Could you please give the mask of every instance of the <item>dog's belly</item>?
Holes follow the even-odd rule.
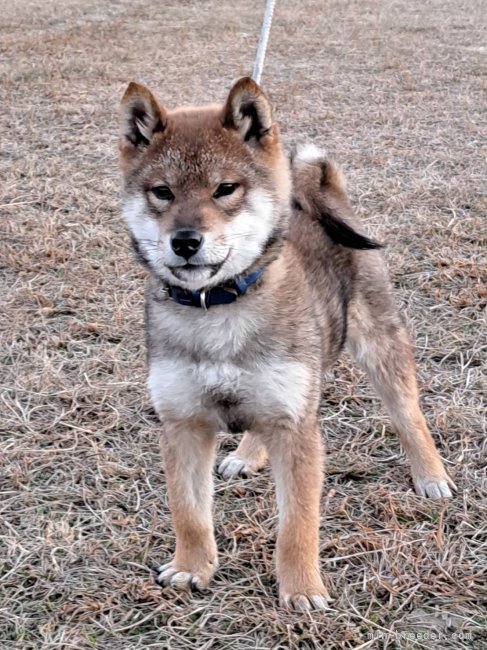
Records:
[[[213,414],[217,421],[232,430],[244,430],[255,420],[270,417],[288,417],[297,422],[304,415],[313,387],[312,373],[306,365],[297,361],[281,359],[277,357],[265,357],[248,363],[244,366],[229,362],[216,362],[204,361],[196,364],[188,358],[171,358],[154,360],[150,366],[148,385],[154,408],[162,419],[168,414],[183,419],[199,414]]]
[[[215,394],[210,396],[209,405],[209,410],[216,410],[218,418],[222,425],[222,429],[231,433],[240,433],[253,428],[254,421],[250,409],[245,408],[245,404],[241,403],[238,396],[226,394]]]

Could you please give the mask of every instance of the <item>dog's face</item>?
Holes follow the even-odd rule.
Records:
[[[122,133],[120,145],[121,163],[124,179],[124,214],[130,228],[135,247],[154,273],[168,283],[192,290],[215,285],[245,272],[263,252],[268,244],[284,226],[290,199],[290,185],[288,163],[283,153],[278,127],[273,123],[270,104],[261,89],[249,78],[244,78],[234,85],[224,106],[191,107],[165,111],[147,89],[137,84],[130,84],[122,101]]]

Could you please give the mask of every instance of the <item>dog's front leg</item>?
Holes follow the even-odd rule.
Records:
[[[212,510],[213,483],[212,476],[216,435],[211,423],[202,418],[193,417],[182,420],[164,419],[161,445],[170,505],[176,536],[176,548],[173,560],[158,569],[159,574],[157,580],[160,584],[173,586],[177,588],[206,589],[217,567],[217,552],[213,529]]]
[[[276,489],[279,517],[279,527],[277,543],[276,562],[281,604],[298,610],[323,609],[330,598],[320,576],[319,559],[319,525],[320,499],[322,484],[322,445],[318,423],[315,417],[310,417],[297,425],[288,421],[275,424],[263,437],[269,452],[269,456],[276,483]]]

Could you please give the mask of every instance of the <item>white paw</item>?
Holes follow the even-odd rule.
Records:
[[[416,492],[419,496],[426,497],[433,499],[450,498],[452,497],[452,493],[450,489],[450,485],[455,491],[456,487],[452,480],[417,479],[415,478],[414,483]]]
[[[219,474],[225,479],[227,479],[252,476],[256,471],[249,462],[245,459],[233,454],[229,454],[220,464],[218,470]]]
[[[156,570],[158,574],[155,581],[163,586],[169,586],[179,590],[204,591],[207,587],[208,581],[195,573],[181,571],[174,567],[173,563],[169,561],[169,563],[159,566]]]

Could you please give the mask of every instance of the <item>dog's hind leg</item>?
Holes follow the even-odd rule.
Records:
[[[169,500],[176,536],[176,548],[173,560],[159,568],[157,580],[160,584],[172,586],[178,588],[205,589],[217,567],[217,552],[213,529],[212,512],[212,495],[213,491],[212,478],[216,438],[214,425],[203,418],[193,417],[174,421],[164,420],[161,441],[162,454],[167,484]]]
[[[358,292],[349,307],[347,343],[352,355],[367,373],[375,389],[384,402],[410,462],[413,481],[417,494],[432,498],[451,497],[450,488],[456,487],[446,472],[420,407],[415,366],[409,338],[394,308],[391,290],[385,278],[385,269],[376,253],[364,253],[361,255],[374,255],[377,265],[363,271],[365,276],[358,278]]]
[[[219,473],[226,479],[251,476],[264,467],[267,461],[267,451],[265,447],[260,441],[257,436],[246,431],[236,451],[227,455],[218,468]]]

